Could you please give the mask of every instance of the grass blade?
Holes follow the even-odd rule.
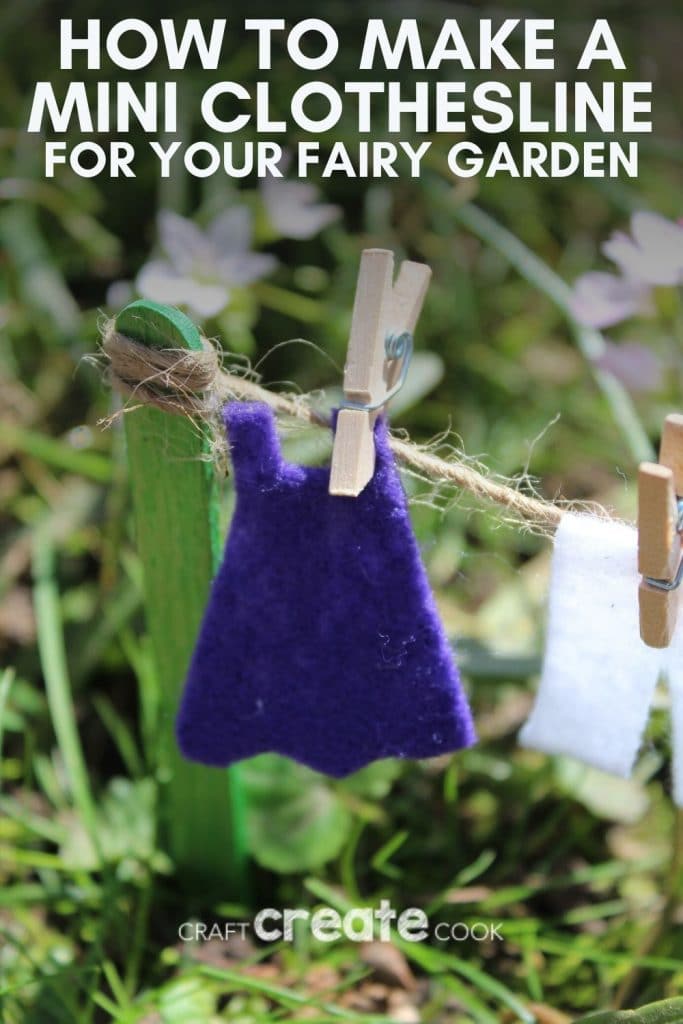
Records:
[[[54,576],[54,551],[51,539],[46,529],[36,533],[33,555],[34,601],[37,627],[39,656],[54,730],[63,760],[73,800],[95,849],[99,854],[95,806],[90,787],[87,770],[78,732],[68,673],[58,592]]]
[[[14,670],[10,668],[4,670],[0,678],[0,791],[2,787],[2,773],[1,769],[2,763],[2,752],[4,725],[5,710],[11,687],[14,677]]]

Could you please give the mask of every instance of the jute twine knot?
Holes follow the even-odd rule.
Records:
[[[209,410],[206,396],[214,390],[220,371],[220,361],[217,350],[205,339],[201,350],[155,348],[135,341],[118,332],[110,323],[103,332],[102,349],[109,362],[109,376],[113,387],[123,394],[132,396],[142,404],[152,405],[164,411],[187,416],[206,415]]]

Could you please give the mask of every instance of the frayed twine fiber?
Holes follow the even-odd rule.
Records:
[[[218,355],[214,348],[208,344],[200,351],[155,348],[138,343],[117,332],[109,323],[103,334],[102,349],[109,361],[109,373],[113,387],[121,393],[133,396],[139,403],[152,405],[162,410],[190,416],[200,415],[207,410],[203,394],[213,390],[220,369]]]
[[[152,405],[161,410],[215,423],[218,411],[225,401],[234,400],[260,401],[269,405],[277,415],[291,418],[329,429],[329,420],[313,408],[306,397],[280,394],[269,391],[251,379],[223,369],[219,351],[205,338],[202,351],[154,348],[137,342],[117,332],[112,321],[105,325],[101,348],[109,363],[109,375],[113,388],[142,404]],[[394,437],[390,438],[392,449],[398,461],[421,477],[436,484],[452,485],[463,489],[476,497],[505,508],[512,518],[539,535],[551,536],[567,511],[588,511],[603,518],[611,518],[604,509],[591,505],[561,507],[557,504],[524,494],[505,483],[495,481],[459,457],[446,459],[406,439]]]

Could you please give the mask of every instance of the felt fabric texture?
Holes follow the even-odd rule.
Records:
[[[673,794],[675,802],[678,806],[683,806],[683,608],[681,606],[672,643],[665,653],[665,668],[668,677],[671,711],[672,753],[672,774]]]
[[[639,637],[637,550],[637,530],[627,525],[581,515],[565,514],[556,533],[552,568],[546,649],[540,686],[534,709],[520,733],[520,743],[550,753],[567,754],[616,775],[630,775],[647,721],[655,684],[665,659],[662,652],[647,647]]]
[[[379,758],[425,758],[454,751],[475,741],[474,728],[446,634],[441,624],[410,523],[407,502],[389,447],[386,424],[379,418],[375,429],[376,469],[372,480],[356,499],[328,495],[329,469],[294,465],[283,460],[272,411],[266,405],[231,403],[224,412],[238,498],[222,563],[214,583],[191,663],[177,722],[177,739],[184,756],[209,765],[225,765],[267,751],[283,754],[331,776],[342,777]]]

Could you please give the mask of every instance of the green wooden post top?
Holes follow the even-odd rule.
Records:
[[[152,347],[165,348],[185,348],[199,351],[202,347],[201,335],[198,328],[183,312],[178,309],[147,300],[137,300],[125,307],[116,318],[116,328],[122,334]]]
[[[162,798],[162,834],[182,880],[197,894],[219,894],[236,900],[245,898],[245,849],[242,800],[237,773],[189,763],[180,756],[174,737],[174,722],[190,658],[220,555],[219,506],[215,474],[208,457],[208,439],[195,422],[148,406],[130,412],[124,417],[136,527],[136,542],[143,566],[146,614],[160,690],[161,757],[158,766]],[[200,330],[180,310],[141,300],[128,305],[114,320],[117,332],[152,347],[202,349]]]

